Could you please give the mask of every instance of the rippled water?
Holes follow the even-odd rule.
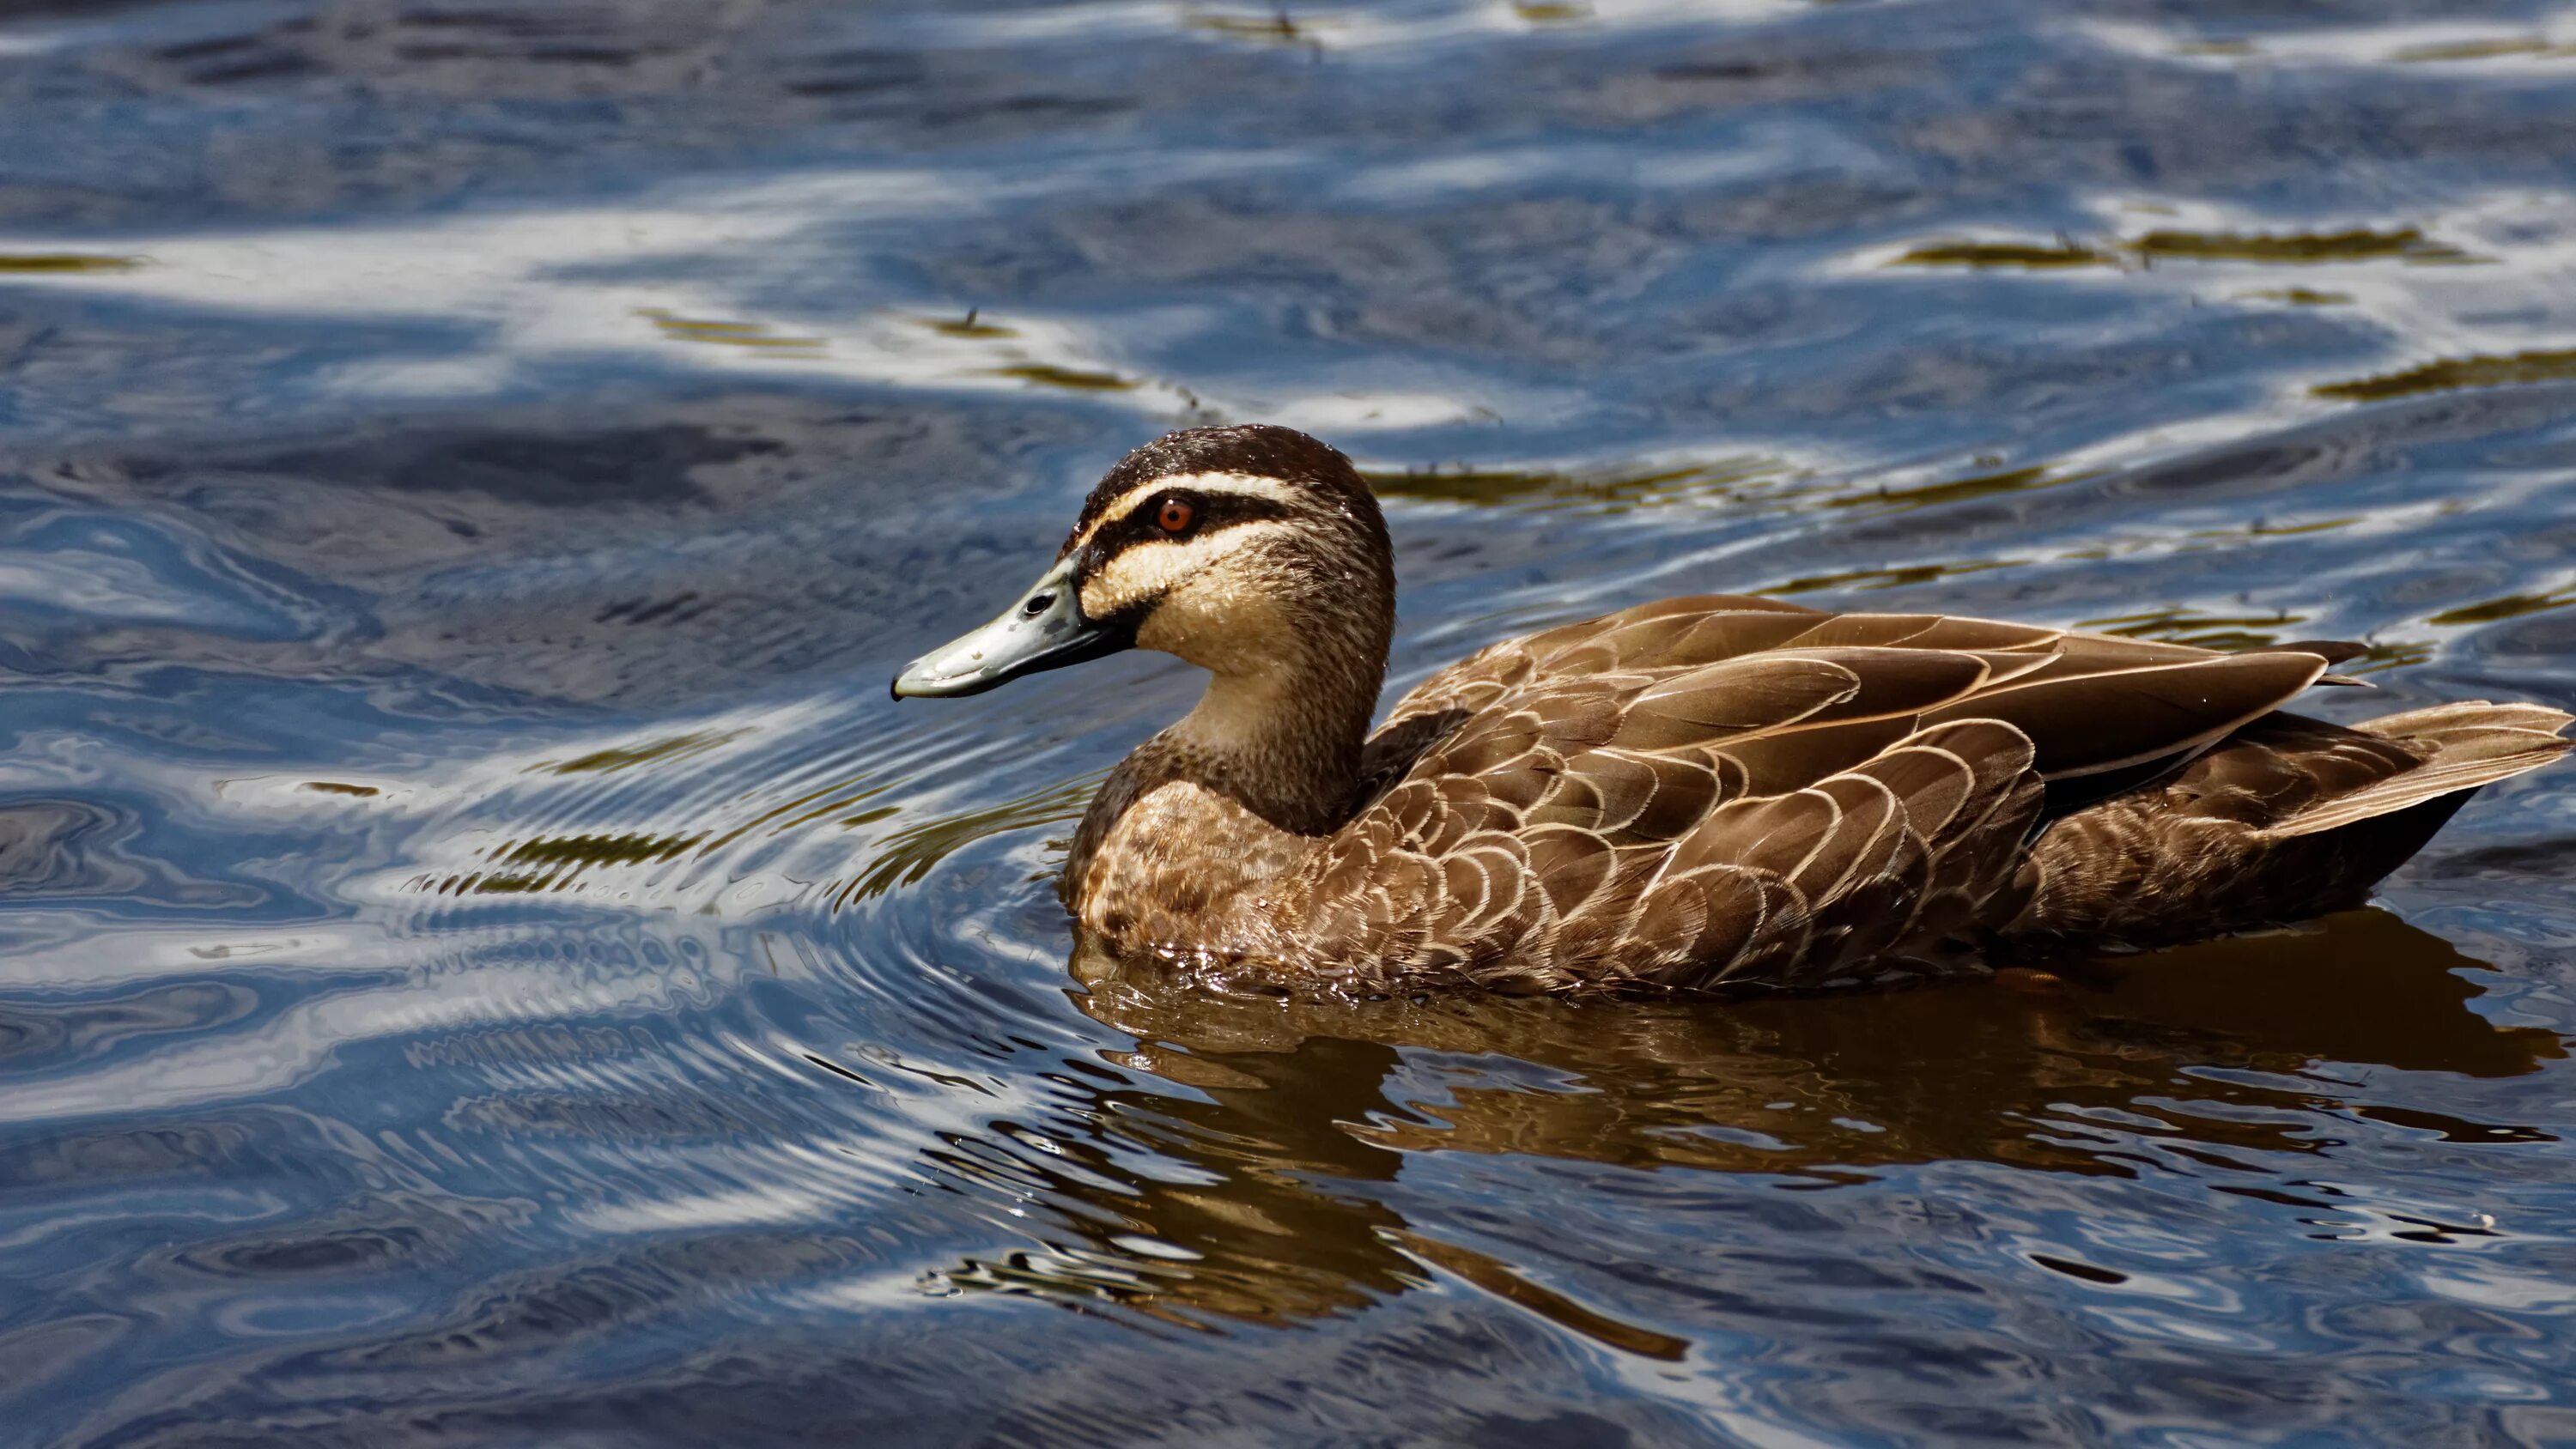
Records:
[[[79,1445],[2472,1443],[2576,1440],[2575,767],[2491,788],[2362,914],[2048,981],[1727,1007],[1442,1001],[1333,1008],[1077,990],[1045,874],[1098,773],[1192,697],[1187,670],[1135,655],[961,705],[891,705],[885,677],[1022,585],[1107,461],[1178,421],[1269,418],[1318,430],[1377,470],[1405,583],[1398,684],[1499,635],[1685,589],[1777,590],[1814,603],[1972,612],[2197,641],[2366,637],[2377,694],[2316,701],[2339,718],[2477,696],[2576,704],[2576,12],[2534,4],[1585,3],[890,5],[227,0],[183,5],[14,4],[0,20],[0,898],[0,1442]]]

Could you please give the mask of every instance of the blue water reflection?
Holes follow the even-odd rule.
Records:
[[[2048,981],[1733,1007],[1434,1001],[1299,1006],[1080,987],[1045,877],[1097,774],[1193,694],[1179,666],[1131,656],[955,709],[891,706],[881,681],[1026,576],[1105,462],[1166,426],[1255,417],[1309,426],[1358,456],[1387,498],[1404,588],[1398,684],[1503,634],[1685,589],[1768,589],[1816,603],[1981,613],[2231,645],[2307,636],[2371,641],[2352,715],[2473,697],[2575,701],[2576,31],[2547,5],[2367,3],[2326,15],[2208,5],[1554,3],[580,6],[234,2],[16,7],[0,20],[0,722],[0,1441],[47,1445],[1011,1443],[2555,1443],[2574,1436],[2573,784],[2550,772],[2489,790],[2364,914]]]

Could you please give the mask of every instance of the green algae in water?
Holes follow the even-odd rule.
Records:
[[[2464,250],[2434,241],[2415,227],[2388,230],[2354,229],[2335,232],[2270,234],[2156,230],[2124,245],[2134,255],[2151,260],[2176,259],[2244,262],[2271,265],[2312,265],[2394,259],[2422,263],[2454,263],[2473,259]]]
[[[1959,576],[2019,566],[2027,561],[2019,559],[1981,560],[1852,570],[1797,578],[1780,584],[1749,589],[1755,595],[1782,596],[1836,589],[1877,590],[1921,585]]]
[[[1856,492],[1829,500],[1825,506],[1841,508],[1882,507],[1897,510],[1929,507],[2000,495],[2014,494],[2084,481],[2098,475],[2089,471],[2059,472],[2046,464],[2005,470],[1905,488],[1880,488]]]
[[[1380,497],[1493,506],[1520,506],[1538,511],[1566,508],[1611,512],[1700,501],[1751,502],[1790,496],[1782,484],[1790,470],[1779,460],[1745,454],[1694,464],[1626,469],[1608,467],[1592,470],[1481,468],[1472,466],[1363,471],[1363,476]]]
[[[879,896],[897,887],[919,882],[942,860],[959,849],[990,836],[1041,825],[1079,820],[1097,790],[1103,774],[1093,774],[989,807],[928,820],[894,832],[883,841],[870,865],[830,897],[834,910],[852,901]]]
[[[540,836],[506,844],[494,855],[492,869],[449,877],[432,887],[439,894],[530,894],[571,889],[585,873],[596,867],[663,864],[676,861],[707,842],[708,833],[658,835],[644,832],[598,832]]]
[[[1316,40],[1312,23],[1298,21],[1283,7],[1265,16],[1257,16],[1218,12],[1190,12],[1183,17],[1183,25],[1189,29],[1230,39],[1282,44],[1315,44]]]
[[[2451,63],[2515,57],[2565,56],[2576,53],[2576,47],[2555,44],[2540,36],[2517,36],[2411,46],[2393,53],[2389,58],[2400,64]]]
[[[2281,642],[2290,628],[2306,621],[2307,616],[2290,612],[2234,615],[2208,612],[2187,607],[2175,607],[2133,614],[2080,620],[2077,627],[2105,634],[2233,652],[2269,647]]]
[[[2301,287],[2290,287],[2277,289],[2263,289],[2237,294],[2240,298],[2247,300],[2268,301],[2300,306],[2337,306],[2350,304],[2354,299],[2349,293],[2318,290]]]
[[[2430,617],[2426,622],[2439,626],[2457,626],[2483,624],[2558,609],[2576,602],[2576,586],[2547,593],[2519,593],[2443,611]]]
[[[715,319],[686,318],[656,307],[639,311],[664,336],[677,341],[789,353],[814,352],[828,347],[827,341],[819,337],[773,333],[767,324]]]
[[[980,320],[980,309],[971,309],[961,318],[913,318],[918,325],[947,336],[972,339],[1011,339],[1020,335],[1016,329]]]
[[[543,771],[561,775],[612,772],[658,761],[674,760],[705,751],[741,737],[747,731],[736,730],[719,732],[689,732],[638,746],[601,749],[564,761],[547,761],[531,767],[531,771]]]
[[[2122,263],[2117,254],[2069,242],[2053,244],[1962,242],[1927,243],[1911,248],[1897,258],[1890,265],[2047,270],[2086,267],[2117,267]]]
[[[144,265],[142,258],[76,253],[38,253],[34,254],[0,254],[0,274],[57,274],[110,273],[130,271]]]
[[[1076,369],[1047,364],[1023,364],[986,369],[988,375],[1017,379],[1039,386],[1079,392],[1119,392],[1133,390],[1139,385],[1135,382],[1112,373]]]
[[[2169,261],[2232,262],[2265,265],[2323,265],[2392,260],[2415,264],[2460,264],[2484,260],[2459,248],[2432,239],[2416,227],[2381,230],[2361,228],[2330,232],[2248,233],[2158,229],[2129,240],[2088,244],[2061,236],[2053,244],[1995,241],[1948,241],[1915,245],[1894,259],[1890,265],[2048,271],[2092,267],[2123,268]]]
[[[2441,360],[2396,372],[2313,387],[2311,393],[2320,398],[2366,402],[2459,389],[2496,387],[2576,378],[2576,349],[2530,351],[2500,356],[2475,356]]]

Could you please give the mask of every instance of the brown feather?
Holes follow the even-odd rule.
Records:
[[[1926,712],[1927,724],[1962,718],[1993,718],[2010,724],[2031,738],[2042,778],[2079,776],[2185,752],[2273,709],[2311,684],[2325,665],[2316,656],[2259,654],[2213,657],[2070,677],[2040,677]]]
[[[1652,751],[1676,749],[1791,724],[1858,694],[1862,683],[1850,670],[1823,660],[1799,656],[1756,656],[1692,669],[1649,686],[1632,699],[1611,741],[1627,749]]]
[[[1744,772],[1741,793],[1758,795],[1782,793],[1860,764],[1914,730],[1914,716],[1898,716],[1889,718],[1867,718],[1828,725],[1804,726],[1733,740],[1715,748]]]

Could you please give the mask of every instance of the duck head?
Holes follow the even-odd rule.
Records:
[[[1169,653],[1264,695],[1310,688],[1359,695],[1363,728],[1382,674],[1393,617],[1393,566],[1382,514],[1366,483],[1342,453],[1303,433],[1274,425],[1242,425],[1177,431],[1128,453],[1094,488],[1051,567],[992,622],[912,662],[892,682],[895,697],[951,697],[981,693],[1015,678],[1137,648]],[[1271,705],[1320,703],[1273,698]]]

